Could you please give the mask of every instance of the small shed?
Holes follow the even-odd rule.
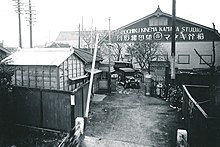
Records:
[[[14,86],[13,91],[13,96],[16,97],[11,104],[14,112],[13,117],[16,124],[45,128],[68,131],[75,126],[75,119],[78,117],[84,117],[87,104],[87,99],[89,84],[88,78],[89,74],[85,71],[91,67],[92,55],[79,49],[73,48],[30,48],[28,49],[21,49],[11,55],[2,61],[5,62],[10,66],[15,67],[15,72],[12,78]],[[96,60],[97,64],[102,59],[97,56]]]
[[[112,65],[110,64],[109,66],[109,63],[101,63],[100,66],[99,70],[100,68],[102,71],[102,72],[99,77],[99,92],[102,93],[108,92],[111,91],[116,91],[116,79],[111,77],[112,75],[112,73],[113,75],[115,71]],[[109,82],[111,83],[108,83]]]
[[[81,83],[77,83],[71,84],[70,80],[81,76],[85,76],[85,68],[89,68],[92,60],[92,54],[88,55],[88,54],[75,48],[29,48],[27,49],[21,49],[11,55],[3,60],[3,62],[6,62],[9,66],[13,66],[15,69],[15,73],[13,77],[13,84],[19,86],[29,87],[34,88],[53,89],[60,90],[69,91],[73,90],[83,82],[84,81],[80,81]],[[102,59],[98,57],[96,61],[100,61]]]

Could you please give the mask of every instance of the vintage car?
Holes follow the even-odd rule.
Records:
[[[125,76],[125,79],[124,88],[140,88],[139,80],[137,79],[133,76]]]
[[[118,79],[119,83],[123,85],[125,89],[126,88],[138,88],[140,87],[138,78],[136,78],[136,71],[132,68],[119,68],[118,71]]]

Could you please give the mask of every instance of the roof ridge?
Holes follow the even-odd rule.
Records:
[[[85,53],[89,54],[93,56],[93,54],[83,49],[74,48],[74,49],[79,50]],[[95,56],[102,58],[101,56],[97,55]]]
[[[1,50],[9,54],[11,52],[9,50],[3,47],[0,47],[0,51]]]
[[[117,29],[112,32],[118,32],[116,31],[123,30],[125,28],[130,26],[143,20],[149,18],[153,16],[164,15],[168,17],[172,17],[172,15],[164,12],[161,10],[159,6],[158,6],[157,10],[154,12],[146,16],[140,18],[132,22]],[[176,17],[176,20],[182,21],[188,23],[192,24],[193,25],[199,26],[206,29],[213,31],[214,30],[210,27],[208,27],[204,25],[188,20],[185,19],[180,17]],[[217,28],[216,31],[218,32]]]

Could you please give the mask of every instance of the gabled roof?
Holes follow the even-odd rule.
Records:
[[[57,37],[56,40],[56,42],[63,41],[68,41],[76,40],[80,39],[78,38],[79,36],[79,31],[61,31]],[[95,32],[100,34],[104,34],[108,32],[107,30],[95,30]],[[91,34],[91,31],[81,31],[80,33],[83,34]]]
[[[62,43],[66,43],[72,46],[77,47],[78,47],[79,41],[79,31],[61,31],[57,37],[55,41],[55,42]],[[90,39],[89,37],[91,33],[91,31],[82,31],[80,32],[81,36],[81,40],[80,43],[82,47],[87,47],[87,43],[84,41]],[[96,30],[92,33],[94,34],[95,33],[99,33],[99,37],[100,41],[98,42],[102,42],[102,41],[108,34],[108,30]]]
[[[71,46],[69,44],[63,43],[52,42],[49,44],[47,44],[46,48],[70,48]]]
[[[135,70],[131,68],[119,68],[119,70],[121,70],[125,72],[135,72]]]
[[[5,62],[9,64],[10,65],[43,65],[58,66],[64,61],[71,55],[73,54],[74,50],[71,48],[32,48],[29,48],[25,49],[21,49],[15,52],[3,60],[3,62]]]
[[[77,31],[61,31],[58,36],[57,35],[56,41],[65,41],[78,40],[78,38],[79,32]]]
[[[89,52],[82,49],[78,49],[74,48],[74,54],[84,61],[86,63],[91,63],[93,59],[93,54],[92,54]],[[100,56],[96,56],[96,61],[102,61],[103,60]]]
[[[159,9],[159,5],[157,9],[155,12],[144,17],[130,23],[115,30],[115,31],[119,31],[127,28],[128,27],[140,22],[146,19],[148,19],[154,16],[165,16],[171,18],[172,18],[172,15],[171,15],[167,13],[162,12],[160,8]],[[213,31],[213,28],[208,27],[194,22],[178,17],[175,18],[177,19],[175,20],[180,21],[193,25],[209,30],[209,31]],[[218,32],[217,34],[220,36],[220,35]]]
[[[0,47],[0,50],[6,53],[6,54],[10,54],[11,52],[7,49],[3,47]]]
[[[134,25],[136,25],[142,22],[143,21],[144,23],[144,21],[149,19],[153,17],[157,17],[164,16],[170,19],[171,21],[172,19],[172,15],[162,12],[160,8],[159,9],[159,5],[157,9],[154,13],[153,13],[137,20],[126,25],[119,28],[112,32],[115,33],[120,32],[120,31],[128,29]],[[176,17],[176,22],[183,23],[193,26],[195,26],[199,28],[201,28],[205,30],[206,30],[206,35],[208,31],[209,33],[209,36],[208,34],[207,40],[212,40],[213,38],[213,34],[210,34],[214,32],[214,29],[197,23],[184,19],[180,18],[181,17]],[[215,34],[216,34],[215,37],[217,40],[220,40],[220,35],[218,31],[216,29],[215,31],[216,31]],[[177,24],[176,24],[177,26],[179,25]]]
[[[21,49],[17,51],[3,60],[1,61],[7,63],[10,65],[41,65],[58,66],[62,63],[69,57],[73,54],[74,54],[82,60],[83,62],[88,63],[92,62],[93,56],[91,53],[78,49],[74,48],[29,48],[27,49]],[[96,61],[102,61],[102,58],[98,56],[97,55]]]

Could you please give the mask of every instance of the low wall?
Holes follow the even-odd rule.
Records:
[[[188,141],[190,146],[195,146],[210,147],[208,146],[217,147],[220,143],[220,125],[219,127],[220,122],[218,118],[214,117],[212,117],[209,113],[209,108],[212,107],[208,97],[209,87],[205,86],[185,85],[183,86],[184,90],[183,96],[182,113],[184,118],[185,124],[188,134]]]
[[[69,131],[75,124],[75,118],[84,116],[87,100],[88,86],[88,82],[71,92],[69,91],[50,90],[35,88],[18,87],[14,87],[13,92],[14,98],[11,111],[13,112],[13,123],[18,124],[37,127],[44,128],[55,129],[53,130]]]
[[[54,90],[44,90],[35,88],[15,87],[13,91],[14,91],[15,101],[14,100],[15,119],[15,123],[25,125],[38,127],[47,128],[58,130],[69,130],[71,127],[71,110],[70,97],[71,93],[58,91]]]

